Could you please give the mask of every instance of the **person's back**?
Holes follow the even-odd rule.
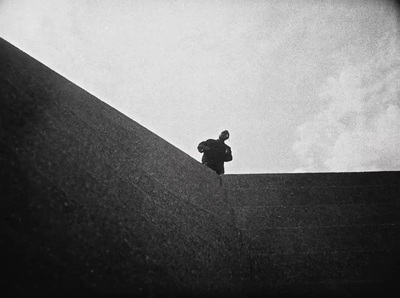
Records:
[[[217,140],[211,139],[201,142],[198,146],[198,152],[203,153],[202,162],[204,164],[215,171],[219,175],[224,173],[224,163],[232,160],[233,159],[232,155],[231,148],[225,144],[225,140],[229,139],[229,131],[223,131]]]

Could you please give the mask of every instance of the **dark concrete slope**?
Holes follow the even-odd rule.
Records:
[[[162,292],[212,293],[232,290],[237,286],[232,277],[239,251],[234,226],[218,176],[178,149],[5,41],[0,39],[0,171],[1,177],[0,208],[2,257],[7,261],[1,267],[13,292],[24,294],[65,291],[87,293],[97,292],[153,295]]]
[[[400,172],[368,172],[362,173],[277,174],[261,175],[225,175],[223,181],[229,202],[234,210],[237,226],[242,232],[242,239],[248,249],[247,278],[247,288],[256,291],[273,291],[319,295],[334,295],[340,297],[357,297],[372,293],[381,295],[397,287],[400,270]]]
[[[3,283],[16,295],[65,296],[96,294],[126,294],[130,297],[144,296],[149,297],[181,294],[206,295],[236,294],[245,297],[251,294],[260,296],[363,297],[368,294],[385,297],[398,297],[384,294],[385,290],[398,290],[400,239],[400,172],[353,173],[224,175],[221,180],[215,173],[156,135],[88,93],[0,38],[0,254],[3,258],[1,269]]]

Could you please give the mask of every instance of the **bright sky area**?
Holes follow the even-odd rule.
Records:
[[[227,143],[232,149],[234,160],[225,166],[226,173],[339,172],[400,170],[400,50],[398,9],[393,2],[379,0],[325,0],[200,1],[68,0],[0,0],[0,36],[97,97],[147,128],[199,161],[201,157],[196,148],[198,143],[209,138],[217,138],[221,131],[227,129],[231,135]]]

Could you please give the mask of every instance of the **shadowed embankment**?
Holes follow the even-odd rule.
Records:
[[[0,39],[0,99],[1,245],[5,263],[1,270],[12,293],[23,295],[51,293],[55,295],[120,294],[143,296],[190,294],[194,296],[264,294],[275,296],[306,294],[345,295],[393,290],[398,277],[400,172],[320,174],[225,175],[222,179],[186,154],[5,41]]]

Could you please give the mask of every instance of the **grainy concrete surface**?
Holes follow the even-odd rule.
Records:
[[[70,297],[105,294],[110,296],[147,297],[187,295],[199,297],[206,296],[315,297],[353,297],[398,290],[400,238],[399,223],[399,172],[314,174],[224,175],[221,180],[215,173],[159,137],[0,38],[0,187],[0,235],[2,281],[14,296]]]
[[[398,293],[399,288],[396,284],[400,273],[399,263],[400,259],[400,172],[368,172],[366,173],[333,173],[303,174],[225,175],[223,185],[226,190],[228,200],[234,211],[236,224],[241,233],[248,254],[247,271],[244,287],[256,291],[287,291],[313,295],[331,295],[346,297],[362,296],[369,294],[382,295],[387,292]]]
[[[6,42],[1,39],[0,46],[1,126],[0,130],[1,212],[1,241],[7,263],[1,268],[8,278],[8,284],[15,293],[66,292],[124,294],[150,296],[162,293],[217,293],[235,290],[241,285],[235,281],[235,266],[240,254],[231,210],[228,206],[218,176],[198,162],[146,129]]]

